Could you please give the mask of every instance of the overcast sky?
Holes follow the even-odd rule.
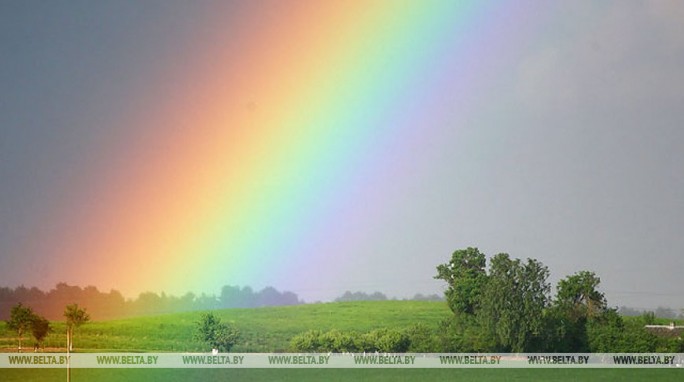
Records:
[[[684,308],[684,28],[684,1],[568,1],[553,8],[536,34],[514,48],[491,86],[497,102],[484,103],[468,119],[472,127],[438,134],[439,142],[422,143],[432,148],[429,165],[419,164],[413,169],[426,175],[404,182],[400,171],[393,175],[401,188],[388,195],[404,208],[383,212],[373,239],[352,245],[360,254],[349,261],[370,269],[383,269],[372,278],[350,273],[347,284],[340,281],[319,288],[302,281],[274,285],[279,289],[290,289],[308,300],[332,299],[347,290],[382,291],[390,296],[409,297],[416,293],[442,293],[443,284],[432,279],[437,264],[447,262],[453,250],[474,245],[490,256],[503,251],[520,258],[535,257],[550,268],[554,285],[559,278],[587,268],[599,275],[611,306]],[[0,0],[0,286],[35,285],[48,289],[59,281],[78,282],[65,275],[38,271],[41,257],[30,250],[36,232],[51,232],[60,225],[48,212],[66,196],[58,193],[80,176],[74,172],[100,157],[90,149],[117,137],[114,129],[120,110],[130,107],[128,93],[161,64],[155,58],[167,49],[170,40],[185,37],[199,8],[183,2],[157,7],[155,2],[29,2]],[[173,22],[177,14],[183,14],[183,21]],[[116,285],[95,285],[106,290]]]

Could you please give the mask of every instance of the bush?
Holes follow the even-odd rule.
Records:
[[[445,352],[467,353],[488,352],[492,352],[496,347],[496,340],[488,336],[483,332],[474,316],[470,315],[456,315],[444,320],[440,323],[439,332],[440,351]]]
[[[427,353],[438,352],[439,345],[437,336],[435,334],[431,329],[422,323],[418,323],[413,325],[407,329],[406,328],[405,334],[408,338],[409,344],[407,351],[417,353]]]
[[[380,352],[384,353],[395,352],[406,352],[410,344],[409,340],[407,335],[397,330],[384,328],[382,329],[377,329],[362,335],[360,339],[359,350],[366,352]]]
[[[405,352],[409,349],[411,342],[408,334],[394,329],[379,329],[366,333],[360,335],[355,332],[344,332],[334,329],[325,333],[317,330],[311,330],[293,337],[290,342],[290,347],[292,351],[299,352],[332,352],[336,353],[353,352]]]
[[[334,329],[320,336],[321,351],[328,352],[342,353],[347,352],[355,352],[359,350],[358,345],[358,335],[353,332],[341,332],[338,330]]]
[[[321,338],[323,333],[318,330],[310,330],[291,338],[290,345],[291,349],[295,352],[321,352]]]
[[[646,331],[643,325],[643,320],[632,320],[625,322],[619,314],[613,309],[608,309],[600,315],[590,320],[587,325],[587,335],[589,343],[589,351],[600,353],[637,353],[656,352],[660,344],[666,342],[660,339],[656,336]]]
[[[225,323],[221,322],[220,318],[217,317],[212,313],[203,314],[201,320],[197,324],[195,338],[210,345],[214,349],[224,352],[228,352],[235,344],[239,338],[239,333],[237,329]]]

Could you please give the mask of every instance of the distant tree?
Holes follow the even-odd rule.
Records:
[[[481,294],[484,286],[487,282],[487,277],[485,269],[486,262],[485,255],[476,248],[470,247],[464,250],[455,250],[449,263],[443,264],[437,266],[437,274],[434,278],[446,281],[448,286],[445,295],[448,304],[452,311],[457,314],[474,314],[479,307]]]
[[[43,317],[35,315],[32,324],[32,334],[36,341],[36,349],[40,348],[44,348],[43,342],[45,338],[52,330],[52,328],[49,321]]]
[[[216,309],[219,308],[220,300],[214,295],[209,295],[205,293],[201,293],[200,296],[196,297],[195,302],[196,308],[202,310]]]
[[[441,301],[445,301],[444,297],[441,296],[436,294],[424,295],[420,293],[416,293],[410,300],[415,301],[432,301],[436,302]]]
[[[196,324],[195,338],[210,345],[214,349],[224,352],[229,352],[232,347],[236,344],[239,339],[239,331],[230,325],[225,323],[221,322],[220,318],[211,313],[207,313],[202,315],[201,319]]]
[[[343,302],[366,301],[383,301],[387,300],[387,296],[379,291],[374,292],[370,294],[361,291],[355,292],[346,291],[343,295],[339,297],[334,300],[336,302]]]
[[[69,351],[73,351],[73,339],[74,329],[79,327],[90,320],[90,316],[85,309],[79,308],[78,304],[72,304],[65,307],[64,317],[66,318],[67,334],[67,346]]]
[[[644,326],[645,325],[651,325],[655,324],[656,320],[656,316],[654,312],[650,311],[646,311],[641,314],[640,318]]]
[[[658,307],[654,312],[656,317],[660,318],[675,319],[677,318],[677,314],[673,309],[666,307]]]
[[[240,287],[236,286],[224,285],[221,290],[221,294],[219,298],[222,308],[246,307],[241,305],[240,292]]]
[[[287,291],[283,292],[282,291],[281,298],[279,304],[280,305],[295,305],[300,304],[303,302],[299,299],[298,295],[293,292]]]
[[[257,306],[261,307],[266,306],[274,306],[279,305],[281,295],[275,288],[268,286],[263,289],[259,292],[257,302]]]
[[[19,303],[12,308],[10,314],[10,319],[6,322],[9,329],[17,332],[19,344],[17,348],[20,353],[22,349],[22,341],[24,333],[31,330],[35,315],[30,307],[26,307]]]
[[[625,306],[620,306],[618,310],[619,314],[623,316],[639,316],[643,314],[643,311],[641,310]]]

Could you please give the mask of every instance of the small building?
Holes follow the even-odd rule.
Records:
[[[649,332],[655,335],[668,338],[682,338],[684,335],[684,326],[677,326],[673,321],[668,325],[645,325],[645,329]]]

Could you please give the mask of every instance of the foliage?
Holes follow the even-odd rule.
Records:
[[[484,255],[476,248],[469,247],[464,250],[458,250],[453,253],[450,261],[446,264],[437,265],[437,275],[433,278],[443,280],[447,282],[448,288],[445,294],[448,305],[455,314],[475,314],[480,302],[480,295],[487,280],[485,269],[486,260]]]
[[[545,310],[545,330],[544,337],[546,346],[541,350],[551,352],[558,352],[565,353],[576,352],[581,353],[589,351],[589,347],[586,326],[586,318],[579,320],[573,320],[568,317],[565,311],[555,304]]]
[[[67,344],[69,351],[73,350],[73,339],[74,329],[78,328],[84,324],[90,321],[90,316],[87,312],[85,308],[79,308],[78,304],[71,304],[66,306],[64,313],[64,317],[66,318],[67,334]]]
[[[26,307],[19,303],[12,308],[10,314],[10,319],[6,322],[9,329],[17,332],[19,343],[18,348],[20,352],[22,348],[22,339],[25,332],[31,329],[34,320],[36,316],[35,315],[30,307]]]
[[[415,323],[405,330],[405,334],[408,338],[409,344],[407,351],[413,353],[431,353],[439,350],[439,339],[436,333],[428,326],[422,323]]]
[[[656,316],[654,312],[648,311],[649,312],[644,312],[640,317],[644,325],[651,325],[655,324],[656,320]]]
[[[72,304],[66,306],[65,310],[64,315],[67,321],[67,326],[72,327],[79,327],[90,320],[90,316],[87,312],[85,308],[79,308],[78,304]]]
[[[212,312],[223,321],[230,322],[241,332],[240,341],[230,350],[234,352],[281,352],[291,350],[291,339],[316,327],[322,334],[335,328],[344,333],[366,333],[382,325],[388,328],[404,331],[411,340],[410,327],[417,323],[430,329],[437,338],[437,345],[432,352],[487,352],[495,346],[484,337],[474,317],[468,317],[471,321],[456,317],[444,302],[397,301],[312,304],[282,307],[271,307],[255,309],[229,309]],[[207,350],[207,346],[193,339],[196,324],[201,315],[198,311],[175,314],[91,322],[79,328],[77,345],[82,350],[105,352],[199,352]],[[66,322],[62,320],[57,322],[51,322],[55,332],[49,334],[43,342],[46,347],[54,348],[65,347]],[[648,344],[648,338],[638,317],[622,317],[627,334],[634,329],[635,339],[626,338],[625,343],[642,341]],[[16,332],[11,331],[4,322],[0,322],[0,348],[16,347]],[[654,345],[674,348],[682,342],[657,339]],[[660,320],[655,323],[666,324],[670,321]],[[543,351],[553,351],[554,347],[550,346]],[[676,321],[676,325],[682,325],[682,321]],[[415,346],[412,340],[410,347]]]
[[[240,332],[240,339],[230,352],[283,352],[289,350],[291,338],[312,328],[320,329],[325,332],[335,328],[343,332],[363,333],[382,326],[402,331],[415,323],[422,323],[437,332],[439,322],[453,314],[444,302],[403,301],[385,301],[313,304],[252,309],[229,309],[213,311],[222,321],[232,323]],[[195,327],[201,316],[201,311],[115,320],[95,320],[79,328],[74,346],[79,348],[105,352],[112,351],[150,351],[201,352],[207,350],[207,345],[194,339]],[[66,321],[51,321],[55,330],[44,340],[45,347],[56,348],[63,347],[66,342]],[[16,346],[16,334],[9,331],[4,323],[0,321],[0,347]]]
[[[496,344],[494,350],[499,351],[528,352],[539,350],[544,326],[544,310],[547,305],[550,286],[547,282],[549,271],[544,265],[534,259],[529,259],[524,264],[518,259],[513,260],[506,254],[501,253],[495,256],[491,261],[490,271],[487,283],[483,289],[481,300],[481,310],[477,316],[486,335],[492,338]]]
[[[134,299],[125,299],[121,293],[115,290],[103,293],[93,286],[81,287],[59,282],[52,290],[44,291],[35,287],[29,288],[22,286],[14,288],[0,287],[0,319],[9,319],[10,308],[20,302],[31,301],[33,307],[39,310],[50,320],[60,320],[63,316],[64,306],[74,303],[87,307],[92,319],[99,320],[192,311],[201,311],[213,309],[295,305],[303,303],[295,293],[287,291],[281,292],[269,286],[257,292],[251,288],[226,285],[221,290],[219,295],[211,294],[196,295],[192,293],[187,293],[181,296],[144,292]]]
[[[323,333],[319,330],[310,330],[306,332],[295,336],[291,339],[290,344],[290,348],[295,351],[304,352],[321,352],[321,337]]]
[[[477,318],[473,315],[455,315],[441,321],[439,328],[439,345],[438,349],[443,352],[466,353],[488,352],[495,348],[495,343],[492,338],[485,335]]]
[[[406,352],[410,345],[409,339],[407,335],[399,330],[383,328],[374,330],[361,336],[361,350],[367,352]]]
[[[334,300],[336,302],[341,302],[364,301],[382,301],[387,300],[387,296],[382,293],[377,291],[371,294],[368,294],[364,292],[356,292],[352,293],[351,291],[346,291],[343,295],[339,297]]]
[[[33,336],[36,341],[36,347],[40,347],[43,346],[43,341],[52,330],[52,328],[49,321],[43,317],[38,316],[34,316],[34,320],[33,320],[31,329]]]
[[[342,332],[336,329],[334,329],[321,335],[320,340],[320,351],[325,352],[337,352],[335,353],[353,352],[358,351],[358,346],[359,340],[356,332]]]
[[[614,319],[615,315],[619,318],[616,311],[608,311],[605,296],[597,289],[601,279],[592,272],[586,271],[580,271],[559,281],[556,296],[551,307],[547,311],[547,344],[551,345],[544,350],[559,352],[589,352],[592,347],[604,347],[600,343],[605,345],[608,338],[615,333],[609,335],[607,331],[611,331],[615,327],[619,327],[620,323]],[[593,322],[592,334],[596,336],[601,335],[601,339],[594,338],[592,346],[590,340],[587,326],[589,321]],[[614,340],[611,346],[617,346]]]
[[[366,333],[360,334],[354,331],[345,332],[335,329],[324,333],[318,330],[311,330],[295,336],[290,340],[290,350],[297,352],[332,352],[336,353],[355,352],[408,352],[412,345],[412,338],[415,342],[413,346],[425,348],[431,345],[418,342],[427,338],[434,341],[429,335],[429,329],[424,326],[416,325],[405,331],[385,328],[376,329]]]
[[[195,338],[210,345],[214,349],[224,352],[229,352],[238,340],[239,338],[239,331],[232,326],[222,322],[221,319],[216,316],[212,313],[207,313],[202,315],[201,319],[197,322]]]
[[[19,343],[19,352],[22,348],[22,341],[24,333],[30,331],[33,336],[36,340],[36,347],[41,346],[45,338],[52,329],[48,320],[34,313],[30,307],[26,307],[19,303],[12,308],[10,314],[10,320],[7,321],[7,328],[17,332]]]
[[[485,272],[485,257],[475,248],[454,251],[451,262],[437,266],[438,275],[434,278],[445,280],[448,284],[445,293],[448,304],[454,315],[440,322],[438,347],[447,352],[650,352],[659,351],[676,352],[683,347],[681,339],[659,337],[646,331],[644,325],[655,322],[655,315],[651,313],[644,315],[640,320],[625,322],[615,309],[609,309],[605,295],[599,290],[600,278],[592,271],[580,271],[559,281],[557,288],[557,293],[553,301],[549,298],[550,287],[547,281],[549,269],[537,260],[527,259],[525,263],[518,259],[512,259],[506,254],[498,254],[491,259],[489,269]]]
[[[598,291],[597,288],[600,283],[600,278],[596,276],[593,272],[581,271],[564,279],[559,281],[557,289],[557,295],[555,303],[562,309],[569,318],[576,321],[582,319],[595,317],[601,315],[607,307],[607,303],[604,294]]]

